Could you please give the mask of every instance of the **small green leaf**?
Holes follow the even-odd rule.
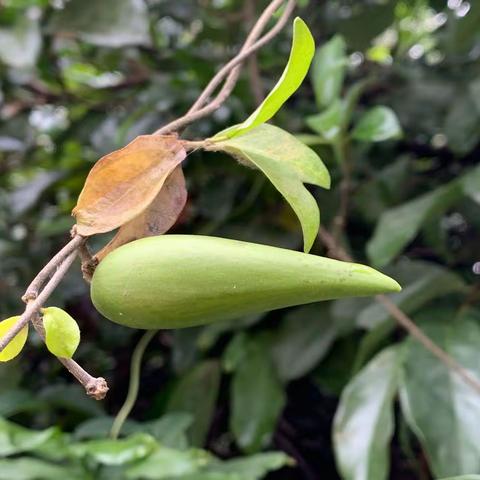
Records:
[[[314,54],[315,46],[313,36],[304,21],[297,17],[294,21],[294,25],[292,47],[287,65],[281,77],[275,86],[262,103],[243,123],[233,126],[218,133],[214,138],[232,138],[241,135],[266,122],[271,119],[294,92],[299,88],[308,72],[309,67]]]
[[[326,188],[330,187],[330,177],[327,169],[316,153],[287,132],[270,125],[262,125],[241,136],[213,143],[208,149],[213,150],[220,150],[229,153],[240,161],[256,167],[262,171],[290,204],[300,221],[304,237],[304,249],[307,253],[311,248],[318,232],[320,221],[320,213],[315,199],[302,183],[309,183]]]
[[[71,358],[75,352],[80,342],[80,331],[77,323],[68,313],[61,309],[56,307],[50,307],[42,309],[43,317],[43,323],[45,331],[47,349],[54,355],[58,357]]]
[[[362,370],[353,378],[342,393],[339,406],[335,415],[333,434],[334,446],[337,464],[343,479],[348,480],[366,479],[371,480],[387,480],[389,468],[389,445],[393,431],[393,404],[399,379],[401,356],[401,350],[391,347],[381,352]]]
[[[324,108],[330,106],[335,100],[339,98],[343,83],[347,65],[346,46],[342,37],[337,35],[320,48],[316,52],[312,67],[312,81],[317,103],[320,108]]]
[[[3,350],[0,354],[0,362],[6,362],[13,359],[20,353],[24,346],[26,342],[28,335],[28,323],[22,329],[10,342]],[[14,316],[0,322],[0,339],[4,337],[17,322],[20,318],[20,316]]]
[[[387,140],[401,137],[402,131],[397,116],[390,108],[383,106],[377,106],[366,112],[359,120],[352,133],[352,137],[357,140],[367,142],[381,142]]]
[[[230,427],[240,448],[250,453],[257,452],[268,444],[275,428],[279,416],[285,404],[285,395],[281,384],[276,375],[268,352],[263,342],[256,340],[251,340],[244,359],[238,366],[235,372],[231,386],[232,410],[230,421]]]

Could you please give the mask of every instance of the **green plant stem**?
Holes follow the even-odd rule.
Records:
[[[110,437],[113,439],[117,439],[124,424],[135,404],[138,396],[140,380],[141,363],[145,351],[149,343],[158,331],[159,330],[148,330],[140,339],[134,350],[131,361],[130,378],[128,392],[125,400],[113,423],[110,433]]]

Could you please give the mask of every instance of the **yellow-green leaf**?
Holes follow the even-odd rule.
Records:
[[[258,127],[241,136],[213,143],[208,149],[227,152],[242,162],[255,167],[262,171],[289,203],[299,219],[302,227],[304,238],[304,251],[309,252],[318,232],[320,221],[320,215],[318,206],[314,198],[302,183],[309,183],[326,188],[330,188],[330,176],[324,164],[315,152],[286,131],[271,125],[266,124]]]
[[[217,134],[216,138],[232,138],[241,135],[271,119],[281,107],[300,86],[308,72],[315,50],[315,45],[313,37],[309,29],[303,20],[297,17],[294,22],[292,46],[289,59],[284,71],[280,79],[259,107],[242,123],[231,127]]]
[[[71,358],[75,352],[80,342],[80,331],[77,323],[68,313],[61,309],[56,307],[49,307],[42,310],[46,344],[49,351],[54,355],[58,357]]]
[[[23,328],[0,353],[0,362],[5,362],[13,359],[20,353],[24,346],[26,342],[28,334],[28,324],[23,327]],[[20,318],[20,316],[14,316],[0,322],[0,339],[4,337],[11,329],[17,322]]]

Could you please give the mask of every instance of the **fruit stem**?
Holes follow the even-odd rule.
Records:
[[[110,437],[113,439],[117,439],[125,422],[133,408],[137,399],[139,390],[141,366],[143,355],[149,343],[158,331],[159,330],[147,330],[140,339],[134,350],[131,361],[130,378],[128,392],[125,401],[114,420],[110,433]]]

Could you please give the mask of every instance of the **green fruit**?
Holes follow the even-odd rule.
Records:
[[[135,328],[154,329],[189,327],[295,305],[350,296],[364,296],[390,292],[397,292],[401,289],[397,282],[367,266],[334,260],[284,249],[214,237],[185,235],[166,235],[141,239],[120,247],[105,257],[96,270],[91,285],[91,295],[94,305],[104,316],[117,323]]]

